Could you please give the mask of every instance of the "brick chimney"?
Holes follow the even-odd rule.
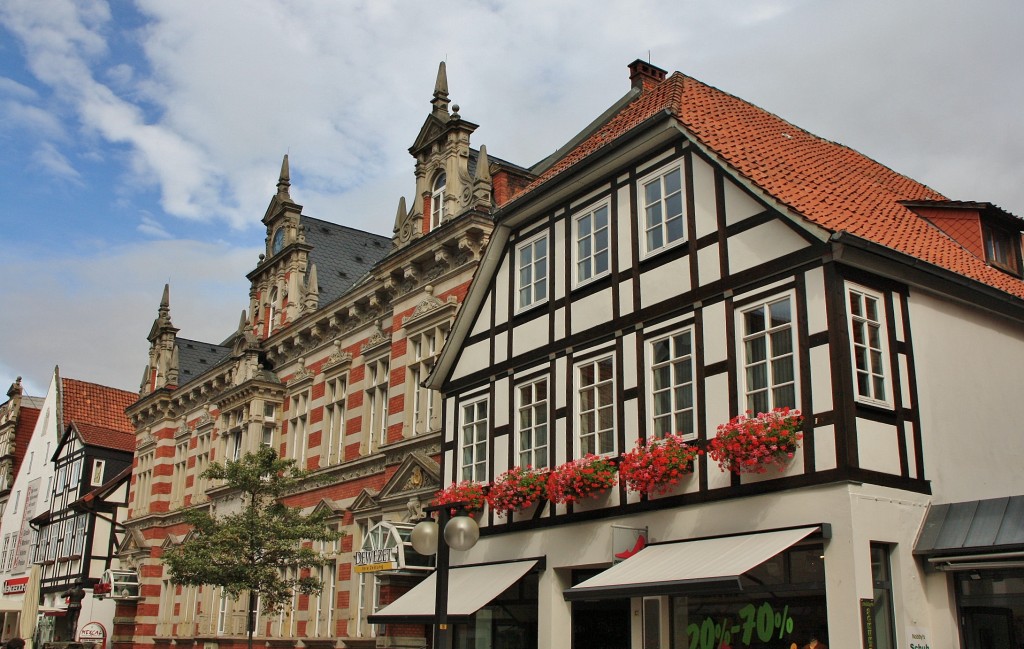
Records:
[[[628,65],[630,72],[630,80],[633,88],[638,88],[642,90],[647,90],[653,87],[665,79],[667,74],[666,70],[660,68],[644,61],[638,59]]]

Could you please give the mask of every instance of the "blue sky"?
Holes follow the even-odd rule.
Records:
[[[389,235],[398,197],[412,198],[412,160],[407,151],[426,115],[438,61],[447,60],[450,94],[464,118],[480,124],[473,143],[504,159],[528,166],[554,150],[628,89],[626,64],[641,57],[671,71],[679,70],[755,103],[818,135],[844,143],[958,200],[988,200],[1024,216],[1024,83],[1018,39],[1024,25],[1024,3],[1007,1],[865,0],[861,2],[784,0],[606,2],[602,0],[453,2],[443,3],[321,0],[46,0],[7,0],[0,4],[0,247],[0,383],[5,387],[22,374],[31,394],[41,394],[55,364],[68,376],[135,390],[146,362],[147,335],[165,282],[170,282],[172,317],[184,337],[218,342],[232,332],[249,297],[245,273],[255,265],[265,235],[260,220],[273,191],[283,153],[290,153],[293,195],[309,215]]]

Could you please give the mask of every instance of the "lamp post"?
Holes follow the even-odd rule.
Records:
[[[463,514],[468,503],[458,502],[432,506],[424,508],[424,512],[438,512],[438,522],[429,517],[417,523],[411,534],[411,543],[417,552],[424,555],[436,555],[435,568],[436,593],[435,598],[435,606],[434,649],[451,649],[452,635],[448,623],[448,605],[450,562],[450,549],[463,551],[472,548],[479,537],[479,527],[475,520]],[[457,512],[454,517],[451,513],[453,509]],[[439,529],[444,530],[439,535]]]

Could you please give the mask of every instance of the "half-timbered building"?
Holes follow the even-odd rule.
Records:
[[[410,204],[400,198],[390,238],[307,216],[293,199],[287,155],[273,197],[262,221],[266,229],[265,249],[248,277],[251,289],[237,329],[219,344],[181,338],[171,321],[170,294],[166,288],[149,336],[151,347],[138,402],[129,410],[137,434],[128,533],[119,555],[137,573],[142,587],[120,603],[124,624],[116,630],[116,645],[245,646],[247,596],[234,602],[213,588],[185,588],[172,584],[159,556],[190,532],[180,516],[184,509],[229,505],[235,494],[201,476],[210,463],[236,459],[266,444],[311,473],[305,487],[287,499],[286,505],[325,511],[342,538],[334,546],[321,548],[328,560],[321,575],[323,590],[318,596],[298,596],[279,614],[259,613],[255,641],[280,646],[333,646],[341,639],[348,646],[374,646],[377,642],[422,644],[423,627],[376,628],[365,617],[398,594],[425,569],[414,558],[404,559],[411,518],[439,486],[440,396],[423,386],[477,267],[491,230],[491,206],[526,181],[526,172],[469,145],[477,125],[464,119],[449,101],[446,68],[440,65],[430,111],[409,151],[415,159],[415,195]],[[383,554],[396,557],[395,563],[359,560]]]
[[[691,77],[637,61],[630,66],[632,87],[626,96],[564,148],[532,169],[536,180],[502,206],[481,267],[429,382],[444,393],[443,482],[491,482],[515,466],[551,469],[591,454],[617,462],[640,441],[677,433],[705,452],[721,425],[742,414],[789,408],[802,412],[802,441],[781,466],[762,473],[728,471],[704,454],[667,494],[637,493],[620,483],[599,496],[568,504],[545,503],[505,516],[484,509],[477,546],[451,556],[462,583],[485,579],[495,565],[527,559],[528,566],[502,571],[498,598],[467,603],[455,627],[456,646],[575,647],[800,647],[814,637],[834,647],[977,646],[978,632],[1021,638],[1021,542],[1017,497],[1024,489],[1017,465],[1024,449],[1014,408],[1024,354],[1024,283],[1021,279],[1021,220],[990,203],[955,201],[844,146],[815,136],[783,119]],[[409,600],[400,600],[405,618],[381,611],[377,621],[401,622],[419,607],[430,620],[434,602]],[[955,503],[977,516],[961,516],[935,519]],[[934,531],[926,545],[916,544],[924,528]]]

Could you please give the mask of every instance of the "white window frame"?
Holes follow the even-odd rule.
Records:
[[[299,469],[306,469],[309,423],[310,400],[311,390],[307,388],[297,392],[290,397],[289,424],[288,438],[293,444],[290,455],[291,459],[295,460]]]
[[[777,402],[774,391],[778,387],[791,382],[785,381],[775,383],[772,378],[771,360],[780,358],[786,354],[773,355],[774,348],[770,336],[773,330],[777,332],[788,326],[790,334],[790,350],[788,354],[792,360],[793,408],[798,408],[800,403],[800,371],[797,341],[797,324],[796,319],[797,307],[795,293],[791,291],[764,298],[737,308],[738,321],[736,325],[739,364],[740,406],[742,411],[753,410],[749,402],[751,391],[748,385],[748,362],[746,346],[747,341],[762,336],[766,336],[766,359],[757,363],[765,362],[768,370],[767,388],[757,388],[756,391],[766,390],[768,398],[767,412],[782,405]],[[787,300],[790,305],[790,321],[784,326],[772,327],[767,320],[765,330],[748,335],[746,331],[745,314],[759,308],[763,309]],[[758,411],[751,414],[757,415]]]
[[[93,461],[92,470],[90,478],[90,486],[99,486],[103,484],[103,477],[105,466],[105,461],[101,459],[94,459]]]
[[[617,370],[613,353],[609,352],[575,364],[573,372],[574,378],[574,392],[576,419],[575,449],[577,457],[582,457],[588,453],[600,456],[614,456],[618,453],[617,427],[616,384]],[[584,392],[591,391],[599,392],[602,385],[610,385],[612,391],[610,404],[598,403],[595,395],[593,408],[584,410]],[[584,449],[584,417],[592,412],[594,416],[594,430],[585,435],[594,438],[594,449],[590,451]],[[611,426],[607,428],[599,428],[600,411],[611,407]],[[595,368],[595,383],[584,385],[582,379],[582,370],[589,366]],[[611,362],[611,377],[605,380],[599,378],[599,366],[606,361]],[[600,441],[603,431],[609,431],[611,442],[610,448],[600,448]]]
[[[682,433],[686,441],[695,440],[697,436],[696,362],[695,351],[697,346],[694,329],[690,326],[652,337],[647,344],[648,364],[648,386],[649,438],[665,436],[656,423],[660,418],[669,417],[672,422],[672,429],[668,433],[673,434]],[[675,339],[683,335],[688,336],[690,341],[690,351],[689,355],[675,356]],[[689,380],[677,383],[675,366],[689,359],[690,369]],[[677,390],[686,385],[690,386],[691,400],[689,407],[680,407],[677,396]],[[657,414],[657,398],[660,393],[667,393],[669,404],[669,412]],[[689,414],[691,432],[687,433],[678,429],[677,418],[688,410]],[[656,357],[656,346],[667,342],[670,348],[668,359],[659,362]],[[658,389],[657,385],[656,374],[662,368],[667,368],[669,374],[668,385]]]
[[[468,480],[472,482],[486,482],[488,478],[489,430],[489,397],[485,395],[465,401],[459,404],[459,437],[458,442],[459,464],[459,481]],[[467,453],[471,449],[473,457],[472,461],[467,463]],[[472,433],[471,437],[467,442],[467,433]],[[467,419],[467,413],[471,413],[472,419]],[[482,429],[482,440],[478,438]]]
[[[883,294],[854,283],[847,283],[845,292],[850,344],[851,363],[854,397],[857,402],[893,409],[892,373],[889,361],[888,332],[886,317],[886,300]],[[857,366],[857,349],[864,346],[869,352],[877,352],[880,357],[880,368],[873,366],[868,370],[870,394],[866,395],[861,393],[858,379],[862,372]],[[859,326],[878,328],[878,349],[869,344],[862,345],[855,342],[855,329]],[[854,315],[851,299],[852,295],[859,295],[865,307],[867,300],[875,300],[877,320],[871,320],[863,310],[861,315]],[[878,398],[874,379],[881,378],[885,398]],[[879,375],[874,370],[880,370]]]
[[[367,452],[372,452],[387,444],[388,420],[389,416],[390,380],[391,365],[389,356],[383,355],[365,363],[367,419],[368,424],[367,433]]]
[[[325,399],[323,433],[324,443],[320,461],[322,467],[341,463],[343,459],[348,385],[348,373],[341,373],[328,378],[325,382]]]
[[[611,270],[611,206],[609,200],[604,200],[575,215],[572,221],[572,233],[573,249],[572,254],[574,271],[573,276],[574,287],[580,287],[610,274]],[[605,260],[605,268],[599,272],[596,268],[598,258],[603,255]],[[589,232],[585,233],[580,232],[581,225],[584,220],[589,220],[590,224]],[[604,227],[597,227],[596,223],[598,214],[604,212]],[[604,245],[603,249],[598,249],[599,231],[604,231]],[[585,241],[589,246],[589,253],[585,255],[581,252],[581,247]],[[590,270],[586,276],[582,276],[585,262]]]
[[[551,423],[549,414],[550,392],[550,378],[546,375],[539,378],[516,385],[516,456],[515,460],[518,465],[524,467],[529,466],[535,469],[549,468],[549,452],[551,445]],[[544,444],[537,444],[537,432],[543,428]],[[543,422],[538,422],[537,414],[542,414]]]
[[[549,298],[548,282],[551,270],[550,260],[551,256],[551,247],[547,231],[543,231],[519,243],[515,248],[515,256],[512,264],[515,277],[515,309],[516,313],[524,311],[547,302]],[[544,262],[544,268],[543,275],[538,279],[536,271],[539,258],[536,254],[536,245],[542,241],[544,242],[545,252],[542,258]],[[530,248],[530,257],[527,265],[521,264],[521,255],[526,248]],[[522,275],[528,264],[530,271],[530,279],[528,286],[524,284]],[[523,302],[523,290],[529,288],[529,301]],[[537,297],[537,287],[543,287],[543,296]]]
[[[426,433],[440,426],[438,418],[440,411],[440,393],[422,385],[432,370],[438,353],[449,333],[449,322],[443,323],[407,334],[407,346],[409,358],[407,365],[409,389],[408,402],[412,403],[410,430],[415,434]]]
[[[681,159],[672,162],[649,173],[640,179],[637,184],[637,197],[638,203],[640,248],[644,257],[656,254],[681,244],[687,241],[687,226],[689,218],[686,206],[686,183],[685,170]],[[678,172],[680,183],[679,191],[681,210],[682,233],[676,238],[669,240],[667,229],[665,225],[666,199],[664,192],[664,178],[675,172]],[[655,226],[648,225],[648,209],[655,203],[647,204],[647,187],[657,181],[661,195],[657,200],[661,208],[660,223]],[[661,244],[653,247],[649,243],[648,233],[657,229],[661,234]]]
[[[439,227],[444,221],[446,214],[445,198],[444,200],[447,185],[446,178],[446,172],[442,171],[435,178],[431,187],[431,204],[430,227],[431,231]]]

